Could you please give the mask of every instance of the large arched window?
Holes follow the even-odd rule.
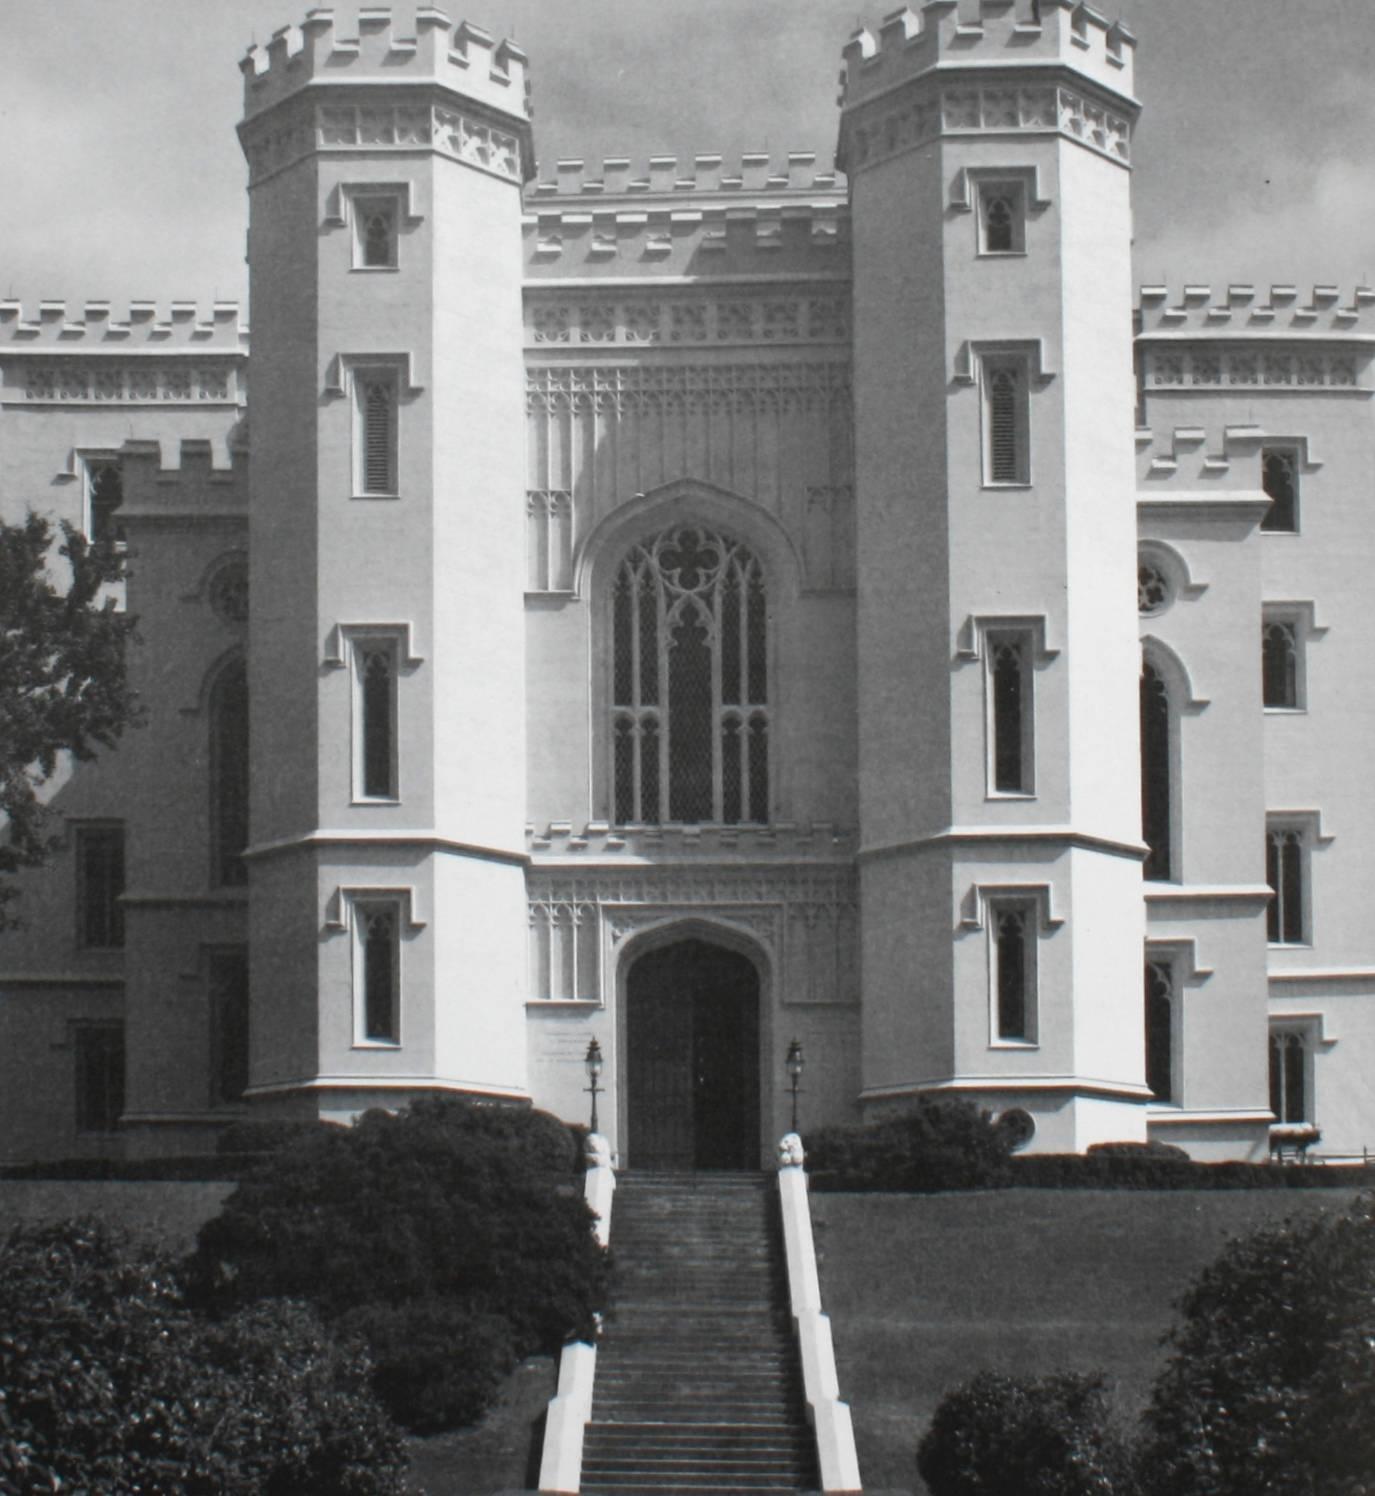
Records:
[[[248,688],[244,660],[237,659],[224,666],[215,681],[209,699],[212,882],[218,886],[238,886],[247,880],[242,854],[248,842],[249,752]]]
[[[616,822],[767,822],[769,811],[766,590],[761,565],[742,544],[701,526],[678,526],[632,548],[617,570],[612,599],[613,667],[611,711],[613,811]]]
[[[1140,685],[1142,808],[1143,838],[1149,848],[1143,875],[1149,880],[1164,881],[1172,878],[1175,858],[1172,843],[1171,707],[1165,682],[1157,670],[1148,662],[1143,668]]]

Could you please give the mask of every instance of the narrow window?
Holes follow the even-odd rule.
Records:
[[[1267,619],[1262,624],[1262,680],[1263,704],[1266,708],[1295,709],[1300,705],[1299,674],[1299,645],[1297,627],[1291,620]]]
[[[1029,417],[1027,367],[1024,359],[999,356],[984,358],[982,365],[985,452],[984,456],[985,480],[987,484],[1026,484],[1029,480]]]
[[[249,997],[247,952],[241,949],[212,951],[209,966],[209,986],[211,1033],[211,1105],[226,1105],[241,1101],[248,1084],[249,1058]]]
[[[1032,753],[1033,736],[1032,685],[1030,666],[1031,641],[1023,635],[994,634],[989,636],[987,645],[989,710],[991,751],[990,780],[995,793],[1030,794],[1033,788]]]
[[[355,232],[355,267],[369,269],[394,269],[398,263],[397,252],[398,202],[394,197],[358,197],[353,200],[353,213]]]
[[[1144,867],[1144,878],[1154,881],[1168,881],[1173,875],[1171,753],[1171,708],[1165,684],[1156,670],[1149,663],[1143,668],[1140,687],[1142,806],[1143,839],[1149,848]]]
[[[1019,254],[1025,251],[1025,195],[1022,183],[1015,181],[988,181],[980,184],[978,197],[980,252],[986,255]]]
[[[1298,452],[1292,448],[1263,448],[1261,456],[1262,488],[1272,501],[1260,525],[1261,531],[1287,533],[1296,533],[1298,529]]]
[[[1307,1077],[1307,1047],[1304,1034],[1291,1030],[1276,1030],[1269,1035],[1269,1086],[1270,1108],[1281,1125],[1310,1122]]]
[[[360,1036],[365,1043],[399,1044],[400,970],[399,935],[399,908],[394,902],[361,902],[355,906],[355,982]]]
[[[1305,944],[1304,894],[1306,849],[1302,832],[1294,827],[1272,827],[1267,830],[1266,843],[1267,879],[1272,895],[1267,914],[1268,939],[1271,944]]]
[[[1020,904],[994,906],[990,910],[993,980],[994,1025],[998,1041],[1035,1042],[1035,911],[1030,905]]]
[[[124,538],[123,529],[118,525],[117,512],[123,504],[122,472],[118,460],[89,461],[86,466],[88,490],[88,504],[87,535],[93,544],[110,545],[122,542]]]
[[[115,1130],[124,1108],[125,1046],[123,1023],[78,1024],[72,1031],[75,1072],[75,1122],[78,1133],[107,1133]]]
[[[612,593],[611,751],[612,801],[617,822],[766,822],[770,816],[767,599],[763,571],[749,551],[731,539],[694,526],[680,527],[634,547],[618,569]]]
[[[1145,968],[1145,1056],[1146,1084],[1158,1102],[1169,1103],[1175,1101],[1173,1081],[1173,1038],[1174,1016],[1173,971],[1168,965],[1158,962],[1147,962]]]
[[[397,381],[395,371],[390,369],[359,369],[355,376],[358,431],[357,470],[359,493],[366,496],[394,496],[397,492]]]
[[[114,825],[87,825],[76,828],[75,843],[77,886],[77,945],[88,949],[119,948],[124,945],[124,916],[121,901],[125,888],[125,851],[123,826]]]
[[[356,761],[355,766],[356,798],[368,800],[395,800],[397,796],[397,742],[396,645],[393,639],[359,640],[354,644]]]
[[[243,660],[235,660],[222,669],[211,691],[208,711],[210,740],[212,885],[224,887],[239,886],[246,882],[246,867],[242,855],[248,843],[249,764],[248,694],[246,668]]]

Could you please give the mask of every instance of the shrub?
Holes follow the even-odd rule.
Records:
[[[216,1152],[220,1155],[248,1155],[272,1152],[305,1138],[317,1135],[324,1129],[340,1130],[337,1125],[318,1119],[279,1118],[275,1119],[249,1119],[233,1122],[219,1133],[216,1139]]]
[[[607,1264],[592,1232],[592,1217],[581,1197],[573,1135],[546,1113],[435,1099],[419,1101],[402,1113],[369,1112],[351,1129],[320,1130],[271,1154],[203,1228],[190,1266],[199,1301],[221,1314],[269,1296],[308,1299],[333,1321],[368,1306],[375,1312],[354,1320],[378,1358],[394,1368],[405,1325],[416,1322],[408,1304],[443,1302],[469,1338],[473,1388],[504,1372],[515,1359],[594,1333],[594,1312],[604,1300]],[[412,1427],[436,1428],[437,1406],[476,1406],[477,1395],[465,1390],[408,1403],[402,1389],[420,1385],[394,1369],[377,1384],[400,1419]],[[491,1316],[508,1326],[505,1339],[490,1332]]]
[[[509,1322],[501,1316],[483,1313],[453,1299],[430,1299],[400,1306],[370,1304],[345,1316],[340,1326],[367,1343],[374,1366],[373,1384],[378,1396],[393,1416],[415,1433],[429,1433],[476,1422],[489,1408],[503,1379],[518,1362]]]
[[[1360,1165],[1286,1166],[1270,1163],[1223,1162],[1205,1163],[1153,1150],[1133,1153],[1090,1150],[1089,1154],[1040,1154],[1010,1160],[1009,1183],[1020,1188],[1159,1189],[1215,1190],[1222,1189],[1307,1189],[1360,1187],[1371,1182],[1372,1171]]]
[[[1127,1496],[1132,1465],[1127,1444],[1112,1426],[1101,1376],[1065,1375],[1034,1380],[983,1372],[942,1400],[918,1449],[917,1467],[933,1496]]]
[[[1142,1158],[1190,1162],[1190,1156],[1185,1148],[1152,1139],[1145,1141],[1109,1141],[1091,1144],[1086,1151],[1088,1157]]]
[[[808,1162],[814,1181],[819,1188],[933,1190],[997,1186],[1007,1179],[1009,1140],[985,1112],[964,1099],[938,1094],[919,1095],[911,1109],[899,1115],[859,1126],[823,1129],[808,1140]]]
[[[1232,1243],[1183,1298],[1183,1321],[1170,1335],[1174,1355],[1156,1382],[1147,1414],[1140,1463],[1143,1487],[1153,1496],[1358,1496],[1371,1490],[1375,1461],[1375,1424],[1368,1415],[1375,1393],[1375,1205],[1366,1199],[1346,1213],[1286,1223]]]
[[[260,1305],[210,1325],[187,1308],[173,1263],[155,1252],[132,1249],[123,1238],[95,1222],[81,1221],[18,1230],[0,1251],[0,1489],[25,1493],[63,1489],[193,1496],[388,1496],[399,1491],[403,1460],[399,1438],[369,1388],[370,1365],[358,1348],[336,1343],[309,1309],[295,1304]]]

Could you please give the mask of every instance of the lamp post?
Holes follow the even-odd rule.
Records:
[[[598,1081],[603,1069],[603,1058],[598,1041],[595,1037],[590,1040],[585,1058],[585,1067],[590,1083],[586,1089],[591,1098],[590,1132],[595,1135],[598,1131],[597,1095],[605,1088],[599,1086]]]
[[[785,1060],[785,1067],[790,1081],[792,1110],[791,1130],[795,1133],[798,1127],[798,1100],[799,1086],[805,1065],[805,1059],[800,1041],[795,1036],[789,1046]]]

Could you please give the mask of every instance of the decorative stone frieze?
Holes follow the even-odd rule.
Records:
[[[99,356],[28,363],[22,368],[23,390],[25,401],[64,404],[146,404],[191,403],[238,404],[241,373],[233,362],[192,364],[186,361],[145,359],[120,364]]]
[[[1238,346],[1214,343],[1191,345],[1142,344],[1145,384],[1152,389],[1243,388],[1252,389],[1301,389],[1307,392],[1362,389],[1362,377],[1369,368],[1369,353],[1354,347],[1297,346],[1288,344]]]
[[[532,1000],[609,1000],[619,952],[634,935],[682,920],[704,921],[738,931],[757,942],[770,961],[779,1000],[786,1003],[851,1003],[858,1000],[857,882],[851,864],[754,868],[660,866],[619,868],[600,866],[577,870],[532,867],[527,875]]]
[[[847,137],[847,169],[854,174],[902,152],[914,149],[944,134],[1058,133],[1124,165],[1130,161],[1131,119],[1094,98],[1085,91],[1041,83],[1026,85],[984,83],[955,86],[898,96],[893,102],[875,104],[852,122]]]
[[[271,128],[259,128],[244,138],[251,185],[315,152],[367,150],[371,152],[429,149],[518,183],[523,180],[521,138],[515,134],[441,99],[427,101],[318,104],[306,115],[284,120]]]
[[[526,314],[527,346],[704,345],[727,343],[849,343],[850,321],[848,294],[839,288],[834,292],[803,295],[784,294],[676,299],[663,296],[549,300],[527,297]]]

